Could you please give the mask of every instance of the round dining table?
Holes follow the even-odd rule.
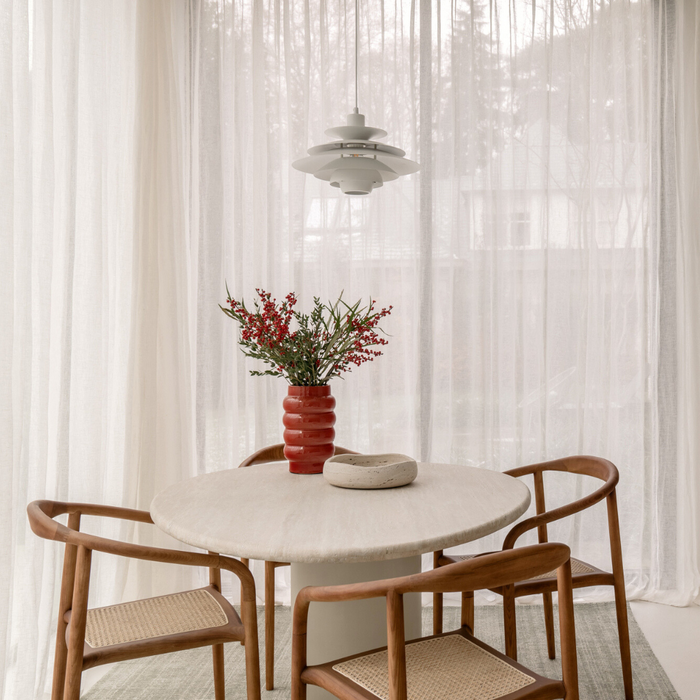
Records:
[[[155,497],[149,510],[156,525],[166,533],[187,544],[228,555],[265,561],[291,562],[292,602],[300,589],[307,585],[328,585],[359,582],[420,573],[422,554],[473,541],[507,526],[526,511],[530,503],[530,490],[519,480],[492,470],[449,464],[419,463],[417,480],[406,486],[388,489],[361,490],[333,487],[320,475],[291,475],[285,461],[245,468],[218,471],[173,484]],[[315,664],[386,645],[386,619],[384,598],[340,603],[315,603],[310,608],[308,635],[308,663]],[[419,593],[404,596],[406,639],[421,637],[421,602]],[[309,700],[333,697],[323,689],[309,687]]]

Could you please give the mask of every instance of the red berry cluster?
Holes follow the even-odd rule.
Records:
[[[288,339],[294,339],[295,334],[290,332],[290,323],[292,319],[297,299],[293,292],[288,294],[278,308],[276,299],[272,298],[271,294],[261,289],[256,289],[261,305],[256,300],[256,313],[248,312],[243,304],[229,297],[228,302],[232,313],[241,324],[241,336],[244,341],[252,341],[261,347],[267,347],[271,349],[281,345]]]
[[[318,298],[314,298],[314,308],[310,315],[294,310],[297,300],[295,293],[289,293],[280,304],[265,290],[255,289],[259,298],[254,301],[255,311],[248,311],[243,301],[237,301],[228,294],[227,307],[220,307],[229,316],[238,322],[241,328],[240,345],[245,355],[261,360],[271,368],[263,372],[251,371],[253,375],[283,376],[293,385],[324,385],[332,378],[383,354],[375,347],[385,345],[389,342],[377,333],[380,321],[391,313],[393,306],[375,312],[375,302],[371,301],[368,307],[360,307],[361,300],[350,306],[340,297],[335,303],[323,304]],[[295,331],[289,328],[294,320],[296,326]]]
[[[386,308],[382,308],[381,311],[363,320],[356,318],[345,318],[351,327],[354,338],[352,349],[344,358],[342,366],[343,371],[350,370],[349,363],[360,365],[382,355],[382,351],[369,349],[372,346],[388,344],[388,340],[378,335],[375,330],[382,318],[392,313],[393,305]],[[371,302],[369,309],[370,314],[374,309],[375,302]]]

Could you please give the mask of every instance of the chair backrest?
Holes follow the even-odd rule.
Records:
[[[364,583],[319,587],[306,587],[297,594],[293,615],[293,684],[306,666],[306,638],[309,603],[314,601],[335,602],[381,597],[387,597],[387,624],[390,686],[394,689],[389,695],[394,700],[405,700],[406,692],[404,619],[403,614],[403,594],[418,592],[451,592],[513,586],[515,582],[531,578],[556,569],[558,582],[563,675],[568,698],[576,698],[578,688],[573,611],[573,603],[569,547],[560,543],[546,543],[488,554],[414,575]]]
[[[239,468],[244,467],[253,466],[257,464],[280,461],[286,461],[287,458],[284,455],[284,444],[280,443],[272,446],[265,447],[257,451],[248,457],[239,464]],[[360,454],[356,452],[339,446],[334,446],[334,455],[345,454]]]
[[[504,540],[503,549],[511,549],[519,538],[527,531],[537,528],[539,543],[548,542],[547,524],[564,518],[589,508],[602,500],[607,498],[608,510],[609,530],[611,538],[611,547],[615,547],[614,538],[619,539],[619,527],[615,493],[615,489],[619,481],[619,472],[613,463],[601,458],[589,456],[574,456],[516,468],[503,472],[515,478],[532,474],[534,479],[536,515],[518,523],[511,529]],[[550,511],[546,509],[543,473],[547,471],[555,471],[588,476],[602,480],[604,484],[588,495]]]
[[[213,553],[207,554],[133,544],[80,532],[80,520],[82,515],[107,517],[153,524],[150,514],[146,511],[94,504],[61,502],[46,500],[38,500],[30,503],[27,508],[28,517],[32,531],[40,537],[66,543],[66,545],[127,557],[159,562],[206,567],[213,569],[223,568],[233,572],[252,593],[254,600],[254,584],[248,568],[234,559]],[[69,515],[67,527],[53,519],[65,513]]]
[[[307,587],[304,594],[310,600],[332,602],[363,599],[384,596],[392,592],[402,595],[406,593],[453,592],[494,588],[543,574],[558,568],[569,559],[570,551],[567,545],[559,543],[547,543],[487,554],[413,575],[367,582],[341,585]]]

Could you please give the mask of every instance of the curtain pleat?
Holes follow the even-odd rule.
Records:
[[[677,7],[678,49],[675,59],[678,102],[676,128],[678,215],[677,269],[678,375],[678,455],[679,471],[677,485],[678,556],[674,565],[677,571],[676,585],[682,595],[689,591],[691,596],[700,596],[700,434],[700,340],[700,200],[700,14],[696,2],[684,0]],[[680,602],[686,602],[687,596],[679,595]]]

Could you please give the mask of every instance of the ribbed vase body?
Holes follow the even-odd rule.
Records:
[[[315,474],[322,473],[325,461],[334,455],[334,445],[335,431],[333,427],[336,419],[334,409],[336,402],[330,393],[330,386],[288,386],[288,393],[283,402],[284,414],[283,419],[284,429],[285,456],[289,462],[290,473],[303,474]]]

